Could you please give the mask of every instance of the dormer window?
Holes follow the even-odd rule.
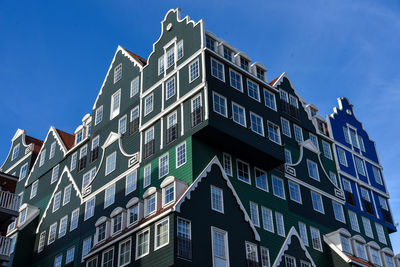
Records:
[[[98,242],[101,242],[105,240],[106,238],[106,222],[102,223],[102,224],[98,226]]]
[[[141,219],[143,216],[143,205],[136,196],[128,202],[126,206],[127,210],[127,223],[128,227],[132,226],[138,223]]]
[[[165,206],[171,203],[175,200],[175,188],[174,184],[172,184],[163,189],[164,191],[163,196],[165,197],[163,198],[164,204]]]
[[[83,139],[83,129],[79,131],[76,135],[76,144],[80,143]]]
[[[39,163],[39,167],[43,166],[45,160],[46,154],[46,149],[43,149],[43,152],[42,150]]]
[[[371,260],[372,263],[376,265],[381,266],[382,264],[381,259],[379,254],[379,250],[376,248],[374,248],[370,246],[369,249]]]
[[[112,235],[114,235],[122,231],[123,223],[123,213],[121,209],[121,212],[113,217],[112,220]]]
[[[249,71],[249,60],[245,59],[247,58],[241,57],[240,58],[240,64],[241,68],[247,71]]]
[[[167,69],[173,65],[174,65],[175,61],[175,52],[174,54],[175,47],[170,48],[167,52]]]
[[[261,69],[263,68],[257,67],[256,68],[256,72],[257,78],[261,79],[261,80],[265,81],[265,70]]]
[[[340,239],[342,248],[342,251],[348,253],[348,254],[352,254],[352,251],[349,238],[343,235],[340,235]]]
[[[107,218],[103,216],[97,220],[95,224],[96,228],[96,232],[94,240],[95,244],[96,244],[100,243],[104,241],[109,237],[110,233],[110,220]]]
[[[156,211],[156,195],[154,192],[154,194],[150,196],[145,200],[146,204],[146,212],[145,216],[148,216]]]
[[[206,36],[206,47],[212,50],[213,51],[215,51],[215,40],[209,36],[207,34]]]
[[[228,48],[224,46],[223,48],[224,58],[232,62],[232,56],[233,52]]]

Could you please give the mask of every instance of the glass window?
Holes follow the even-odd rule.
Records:
[[[214,92],[213,93],[213,111],[225,117],[227,117],[227,103],[226,98]]]
[[[57,256],[56,255],[54,262],[54,267],[61,267],[62,265],[62,261],[63,255],[61,254]]]
[[[50,159],[52,159],[54,157],[55,153],[56,146],[56,142],[53,142],[51,145],[50,149],[49,158]]]
[[[128,210],[128,225],[130,226],[138,222],[139,218],[139,208],[138,204],[132,207]]]
[[[150,196],[146,199],[145,203],[146,201],[146,216],[147,216],[155,212],[156,210],[156,194],[154,194]]]
[[[299,227],[299,231],[300,237],[304,245],[307,246],[309,245],[308,237],[307,228],[305,224],[301,222],[298,223]]]
[[[131,261],[131,239],[127,239],[129,240],[122,241],[119,245],[119,250],[118,261],[119,265],[117,266],[124,266],[130,263]]]
[[[351,229],[357,232],[360,232],[358,220],[356,213],[353,212],[349,210],[348,212],[349,216],[350,223],[351,227]]]
[[[288,181],[288,182],[289,189],[290,199],[301,204],[302,204],[301,194],[300,190],[300,186],[294,182]]]
[[[298,142],[303,142],[303,135],[301,127],[297,126],[298,125],[293,124],[294,132],[295,140]]]
[[[58,180],[59,172],[59,165],[56,165],[53,169],[52,171],[51,184]]]
[[[184,142],[176,147],[176,168],[178,168],[186,163],[186,142]]]
[[[232,61],[232,51],[226,47],[223,47],[224,58],[230,61]]]
[[[95,118],[95,125],[99,124],[102,120],[103,114],[103,106],[100,106],[100,107],[96,109]]]
[[[150,185],[151,183],[151,164],[149,164],[144,167],[144,175],[143,188],[144,188]]]
[[[246,241],[245,243],[246,251],[246,259],[251,262],[256,263],[258,263],[258,250],[257,245],[254,244]]]
[[[57,211],[60,207],[61,201],[61,191],[60,191],[56,193],[53,200],[53,205],[52,212],[53,212]]]
[[[28,165],[27,163],[25,164],[21,167],[20,172],[19,180],[21,180],[25,178],[27,173]]]
[[[318,168],[317,164],[307,159],[307,164],[309,177],[314,179],[318,181],[320,180],[319,177]]]
[[[149,240],[150,232],[149,228],[148,228],[143,231],[139,232],[136,236],[136,259],[140,258],[148,254],[149,252]]]
[[[213,51],[215,51],[215,40],[213,39],[207,35],[206,36],[206,47],[212,50]]]
[[[273,233],[274,231],[273,217],[272,212],[271,210],[262,206],[261,208],[261,212],[263,223],[263,228],[268,231]]]
[[[287,255],[285,255],[285,267],[296,267],[296,259],[294,257]]]
[[[124,115],[123,117],[119,119],[119,122],[118,133],[123,134],[127,133],[126,132],[127,126],[127,115]]]
[[[111,155],[107,156],[106,161],[105,175],[107,175],[114,171],[116,167],[116,152],[114,151]]]
[[[227,175],[232,176],[232,160],[231,155],[227,154],[228,153],[223,153],[223,163],[225,172]]]
[[[380,204],[381,209],[388,211],[389,211],[388,205],[386,199],[380,196],[378,196],[379,202],[379,206]]]
[[[87,201],[85,205],[85,211],[84,220],[86,220],[92,217],[93,216],[94,216],[95,201],[95,197],[93,197],[93,198]]]
[[[329,159],[332,159],[332,155],[331,151],[330,144],[324,141],[322,141],[323,150],[324,154],[325,157]]]
[[[246,127],[246,115],[245,108],[233,102],[232,103],[232,111],[233,121],[245,127]]]
[[[122,64],[117,65],[114,69],[114,83],[118,82],[121,79],[122,75]]]
[[[153,93],[150,94],[150,95],[145,98],[145,109],[144,116],[145,116],[153,111]]]
[[[164,205],[166,205],[174,201],[175,199],[175,188],[174,184],[172,184],[168,186],[164,189]]]
[[[112,95],[111,102],[111,113],[110,118],[112,119],[116,117],[119,113],[120,109],[120,102],[121,94],[121,90],[118,90],[117,92]]]
[[[170,48],[167,52],[167,69],[173,65],[174,65],[175,61],[175,55],[174,51],[175,47]]]
[[[166,82],[166,100],[167,100],[175,95],[176,92],[175,77],[174,77],[170,79]]]
[[[319,150],[318,141],[317,137],[313,134],[309,133],[309,137],[311,141],[317,150]]]
[[[183,40],[182,40],[178,42],[177,47],[177,60],[181,59],[183,57],[184,53],[183,44]]]
[[[250,174],[249,165],[246,163],[238,159],[237,162],[237,171],[238,179],[245,182],[250,184]]]
[[[323,204],[322,197],[321,195],[315,192],[311,191],[311,196],[313,208],[316,212],[317,211],[321,213],[324,213],[324,208]]]
[[[98,226],[98,228],[97,240],[99,240],[96,242],[100,242],[104,240],[105,240],[106,236],[106,223],[104,223]]]
[[[74,261],[75,247],[72,247],[68,249],[66,253],[66,259],[65,264],[66,264],[70,263]]]
[[[225,231],[212,227],[212,242],[213,256],[213,260],[214,266],[227,266],[228,262],[228,245],[227,234]]]
[[[79,214],[79,208],[78,208],[74,210],[71,215],[70,230],[71,231],[77,228],[78,224]]]
[[[230,70],[230,85],[234,88],[240,91],[241,92],[243,92],[242,83],[242,75],[235,71],[231,69]]]
[[[46,235],[46,231],[42,231],[44,232],[41,232],[38,245],[38,252],[39,254],[42,250],[43,252],[43,250],[45,243]]]
[[[137,186],[137,172],[136,170],[130,173],[126,176],[126,180],[125,195],[126,195],[136,190]]]
[[[210,187],[211,197],[211,206],[212,210],[224,213],[223,194],[223,190],[214,186],[212,186]]]
[[[286,91],[281,90],[279,91],[280,95],[280,99],[288,103],[289,103],[288,94]]]
[[[255,168],[255,173],[256,187],[265,191],[268,191],[267,177],[267,173],[257,168]]]
[[[123,215],[124,214],[120,213],[119,214],[113,217],[112,220],[112,234],[114,234],[119,233],[122,229],[122,223]]]
[[[224,65],[216,60],[212,58],[211,59],[211,75],[224,82],[225,81],[224,74]]]
[[[137,77],[131,81],[130,88],[130,97],[132,97],[136,95],[139,91],[139,77]]]
[[[114,184],[105,189],[105,193],[104,208],[106,208],[113,204],[115,199],[115,184]]]
[[[291,137],[290,122],[287,120],[283,118],[281,118],[282,133],[287,136],[290,137]]]
[[[162,56],[158,59],[158,73],[159,75],[163,73],[164,73],[165,68],[164,65],[164,55]]]
[[[366,260],[367,258],[364,246],[362,243],[356,241],[355,244],[355,245],[357,256],[358,257]]]
[[[365,172],[363,160],[355,156],[354,158],[358,174],[359,174],[363,176],[367,175],[365,173]]]
[[[102,267],[113,267],[114,265],[114,248],[112,248],[106,251],[102,254]]]
[[[265,105],[275,111],[276,111],[276,103],[275,94],[271,92],[266,89],[264,89],[264,95]]]
[[[249,60],[248,60],[242,56],[240,58],[240,64],[241,68],[247,71],[249,71]]]
[[[292,155],[290,150],[286,149],[284,149],[285,157],[285,162],[289,164],[292,164]]]
[[[77,152],[76,152],[72,155],[71,162],[71,167],[70,165],[71,171],[75,169],[76,168],[77,158]]]
[[[18,157],[19,152],[20,148],[20,144],[17,144],[13,149],[11,160],[13,160]]]
[[[343,127],[343,131],[345,140],[345,142],[350,144],[350,140],[349,136],[348,129],[347,127]]]
[[[260,247],[261,264],[262,267],[270,267],[270,260],[269,251],[268,249],[264,247]]]
[[[317,250],[322,251],[322,246],[321,242],[320,231],[318,229],[311,227],[310,228],[312,243],[313,248]]]
[[[258,205],[256,203],[252,202],[250,202],[250,216],[253,224],[258,227],[260,226],[259,220]]]
[[[376,167],[372,165],[372,169],[375,182],[381,185],[383,185],[382,178],[381,179],[381,174],[380,170]]]
[[[274,176],[272,176],[272,180],[273,192],[274,195],[280,198],[285,199],[285,195],[284,188],[283,180]]]
[[[37,195],[38,184],[39,180],[36,180],[32,185],[31,189],[30,198],[31,199]]]
[[[279,126],[273,123],[268,121],[267,126],[268,124],[268,134],[269,140],[270,140],[278,144],[280,144],[280,133]]]
[[[192,259],[191,242],[191,222],[187,220],[180,218],[178,218],[177,223],[177,254],[180,258],[181,257],[188,259]]]
[[[247,80],[247,82],[248,96],[256,100],[256,101],[260,101],[259,88],[258,84],[255,83],[250,80]]]
[[[340,239],[342,248],[342,251],[347,253],[352,254],[352,248],[351,250],[350,240],[346,237],[342,235],[340,235]]]
[[[39,167],[43,166],[45,160],[46,154],[46,149],[43,149],[41,153],[40,158]]]
[[[333,184],[337,186],[337,178],[335,173],[330,171],[329,174],[329,178],[332,182]]]
[[[342,149],[338,147],[337,149],[339,161],[340,164],[347,167],[348,165],[347,163],[346,152]]]
[[[345,219],[344,215],[343,206],[335,201],[332,200],[332,202],[334,213],[335,219],[341,222],[345,223]]]
[[[369,247],[370,251],[371,259],[372,259],[372,263],[379,266],[382,266],[381,258],[380,257],[379,252],[378,250],[371,247]]]
[[[251,126],[252,131],[262,136],[264,136],[264,130],[263,121],[262,117],[259,116],[252,112],[250,112],[250,116]]]
[[[161,222],[156,224],[155,227],[155,249],[157,249],[166,245],[169,243],[169,219],[166,219]]]
[[[49,231],[48,244],[50,244],[54,242],[56,238],[57,222],[55,223],[50,226]]]
[[[362,221],[363,223],[364,229],[366,236],[371,237],[369,238],[374,238],[374,235],[373,234],[371,225],[370,220],[364,217],[362,217]]]
[[[199,77],[199,60],[198,60],[194,61],[194,62],[190,64],[189,69],[190,73],[190,77],[189,81],[191,82],[195,80]]]
[[[277,234],[283,237],[285,237],[285,229],[283,215],[279,213],[275,212],[275,217],[277,230]]]
[[[291,95],[289,95],[289,99],[290,105],[294,106],[294,107],[298,108],[298,102],[297,98]]]
[[[65,236],[66,234],[67,229],[68,215],[64,216],[60,221],[60,226],[59,231],[58,238]]]
[[[166,176],[169,172],[169,153],[165,154],[159,158],[159,176],[160,178]]]

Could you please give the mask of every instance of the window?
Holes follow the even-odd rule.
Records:
[[[275,212],[275,217],[277,230],[277,234],[283,237],[285,237],[285,229],[283,215],[279,213]]]
[[[171,48],[167,51],[167,69],[173,65],[174,65],[175,61],[175,55],[174,50],[175,48],[173,47]]]
[[[379,242],[380,242],[386,245],[387,244],[385,235],[385,231],[383,230],[383,226],[378,223],[376,223],[375,222],[376,232],[378,235]]]
[[[337,149],[339,161],[340,164],[347,167],[348,166],[347,161],[346,154],[344,150],[338,147]]]
[[[54,263],[54,267],[61,267],[62,265],[62,260],[63,256],[61,253],[59,256],[58,254],[55,258]]]
[[[42,150],[39,163],[39,167],[43,166],[45,160],[46,154],[46,149],[43,149],[43,152]]]
[[[268,231],[274,233],[274,229],[273,218],[272,211],[269,209],[262,206],[261,208],[261,212],[263,224],[263,228]]]
[[[260,247],[261,264],[261,267],[270,267],[270,260],[269,251],[268,249],[264,247]]]
[[[177,139],[177,134],[178,130],[177,123],[177,111],[174,111],[173,113],[167,116],[167,136],[166,141],[168,145],[170,143]]]
[[[365,173],[365,172],[363,160],[355,156],[354,158],[358,174],[359,174],[363,176],[367,175]]]
[[[372,263],[378,266],[382,266],[381,258],[380,257],[379,252],[378,250],[371,247],[369,247],[370,251],[371,259]]]
[[[212,58],[211,59],[211,75],[220,80],[224,82],[225,82],[224,71],[224,65],[218,61]]]
[[[298,108],[298,102],[297,98],[291,95],[289,95],[289,99],[290,105],[294,106],[294,107]]]
[[[348,212],[349,216],[350,223],[351,227],[351,229],[357,232],[361,232],[360,231],[358,220],[356,213],[353,212],[349,210]]]
[[[74,210],[71,215],[70,230],[71,231],[77,228],[78,224],[79,214],[79,208],[78,208]]]
[[[289,164],[292,164],[292,155],[290,150],[286,149],[284,149],[285,162]]]
[[[144,167],[144,171],[143,188],[144,188],[150,185],[151,183],[151,164],[149,164]]]
[[[135,170],[127,175],[126,178],[125,195],[126,195],[136,190],[137,186],[137,171]]]
[[[166,84],[166,100],[167,100],[174,96],[176,93],[175,77],[173,77],[167,81]]]
[[[154,250],[158,249],[168,244],[169,242],[169,220],[168,218],[160,222],[155,225],[155,246]]]
[[[131,110],[130,117],[130,134],[132,134],[138,132],[139,126],[139,106],[137,106]]]
[[[366,236],[371,237],[369,238],[374,238],[371,225],[370,220],[364,217],[362,217],[362,221],[363,223],[364,229]]]
[[[83,139],[84,138],[83,136],[84,132],[83,134],[83,129],[79,131],[78,132],[76,135],[76,144],[80,143]]]
[[[97,232],[98,230],[97,237],[97,243],[99,243],[105,240],[106,238],[106,223],[104,223],[100,224],[97,228],[98,228]]]
[[[92,246],[92,238],[90,237],[88,238],[87,238],[83,241],[82,250],[82,257],[86,256],[89,252]]]
[[[332,204],[334,213],[335,219],[341,222],[345,223],[345,219],[344,215],[343,206],[335,201],[332,200]]]
[[[232,113],[233,121],[245,127],[246,127],[246,115],[245,108],[233,102],[232,103]]]
[[[114,171],[116,167],[116,151],[114,151],[111,155],[107,156],[106,161],[105,175],[107,175]]]
[[[252,112],[250,112],[250,116],[251,126],[252,131],[262,136],[264,136],[264,130],[263,121],[262,117],[259,116]]]
[[[223,193],[223,190],[214,186],[211,185],[210,187],[211,197],[211,206],[212,210],[222,213],[224,213]]]
[[[195,80],[199,77],[199,61],[198,59],[189,65],[189,82],[191,82]]]
[[[383,253],[386,264],[386,267],[395,267],[392,256],[385,253]]]
[[[254,244],[246,241],[245,243],[246,253],[246,259],[250,262],[256,264],[254,263],[258,263],[258,250],[257,245]]]
[[[124,214],[120,213],[116,215],[112,218],[112,235],[113,235],[120,232],[122,229],[122,225],[123,215]]]
[[[169,167],[168,160],[168,153],[159,158],[158,168],[159,170],[159,176],[160,178],[163,177],[168,174],[168,165]]]
[[[248,96],[260,102],[259,88],[258,84],[255,83],[250,80],[247,80],[247,82]]]
[[[356,131],[350,128],[349,127],[349,131],[352,144],[354,147],[359,148],[357,137]]]
[[[231,155],[227,154],[228,153],[223,153],[223,164],[225,172],[227,175],[232,176],[232,160]]]
[[[68,249],[66,253],[66,257],[65,264],[66,264],[70,263],[74,261],[75,247],[72,247]]]
[[[290,199],[298,203],[302,204],[302,202],[300,190],[300,186],[294,182],[288,181],[289,191]]]
[[[300,222],[298,223],[299,227],[299,231],[300,237],[304,245],[307,246],[309,245],[308,236],[306,225],[302,222]]]
[[[249,71],[249,60],[248,60],[242,56],[240,58],[240,64],[241,68],[247,71]]]
[[[365,152],[365,148],[364,144],[363,139],[361,136],[357,135],[361,151]]]
[[[256,187],[263,190],[268,192],[267,176],[266,172],[263,171],[257,168],[255,168],[255,173]]]
[[[176,147],[176,168],[178,168],[186,163],[186,142],[184,142]]]
[[[85,209],[84,220],[86,220],[92,217],[93,216],[94,216],[95,201],[95,197],[91,198],[93,199],[88,200],[85,204]]]
[[[154,154],[154,126],[145,132],[145,134],[144,157],[145,158],[149,157]]]
[[[281,144],[280,137],[280,133],[279,126],[269,121],[268,120],[267,126],[268,124],[268,134],[269,140],[270,140],[278,144]]]
[[[57,211],[60,207],[61,201],[61,191],[60,191],[56,193],[53,200],[53,205],[52,212],[53,212]]]
[[[217,93],[213,92],[213,111],[225,117],[227,117],[227,102],[226,98],[221,95],[220,95]]]
[[[274,195],[280,198],[285,199],[285,195],[284,188],[283,180],[274,176],[272,176],[272,180],[273,192]]]
[[[178,42],[177,47],[177,60],[181,59],[182,58],[184,54],[183,45],[183,40],[182,40]]]
[[[242,75],[237,72],[231,69],[229,70],[230,74],[230,85],[234,88],[241,92],[243,92],[242,83]]]
[[[177,222],[177,256],[183,258],[187,259],[191,259],[192,257],[191,242],[191,222],[187,220],[178,217]]]
[[[128,209],[128,226],[130,226],[137,223],[139,219],[139,206],[138,204]]]
[[[238,179],[249,184],[251,184],[250,177],[250,172],[249,165],[246,163],[238,159],[237,160],[237,171]]]
[[[102,267],[113,267],[114,265],[114,248],[110,248],[112,249],[109,249],[102,254]]]
[[[287,255],[285,255],[285,266],[288,267],[296,267],[296,259],[294,257]]]
[[[202,116],[202,111],[201,94],[198,94],[198,95],[192,98],[191,101],[191,124],[192,128],[196,126],[201,123],[203,119]]]
[[[164,189],[164,205],[168,205],[168,204],[173,202],[175,199],[175,188],[174,184],[172,184],[168,186]]]
[[[279,91],[280,95],[280,99],[284,101],[285,102],[289,103],[288,94],[286,91],[281,90]]]
[[[291,137],[290,122],[287,120],[283,118],[281,118],[282,133],[287,136],[290,137]]]
[[[114,69],[114,83],[118,82],[121,79],[122,75],[122,64],[117,65]]]
[[[224,46],[223,49],[224,58],[232,62],[232,54],[233,52],[231,50]]]
[[[37,194],[37,192],[39,180],[36,180],[32,185],[31,189],[30,198],[30,199],[34,198]]]
[[[309,133],[309,137],[311,141],[317,150],[319,150],[318,141],[317,137],[313,134]]]
[[[355,246],[357,257],[361,258],[366,260],[367,258],[364,246],[363,244],[357,241],[355,241]]]
[[[316,211],[324,214],[324,208],[323,204],[322,197],[321,195],[315,192],[311,191],[311,196],[313,208]]]
[[[265,81],[265,71],[259,67],[256,67],[256,72],[257,78],[261,79],[261,80]]]
[[[329,178],[332,182],[333,184],[337,186],[337,178],[335,173],[330,171],[329,174]]]
[[[148,228],[136,234],[136,259],[138,259],[148,254],[149,252],[149,240],[150,232],[149,228]]]
[[[106,208],[113,204],[115,199],[115,184],[114,184],[105,189],[105,193],[104,208]]]
[[[164,73],[164,56],[161,56],[158,60],[158,73],[159,75],[163,73]]]
[[[343,183],[343,189],[348,192],[352,193],[352,189],[351,184],[348,180],[342,179]]]
[[[379,204],[381,208],[382,209],[388,211],[389,211],[388,205],[386,199],[382,198],[384,197],[378,196]]]
[[[215,51],[215,40],[213,39],[207,35],[206,36],[206,47],[212,50],[213,51]]]
[[[154,192],[154,194],[150,196],[146,199],[145,200],[145,216],[149,216],[150,215],[156,211],[156,195]]]
[[[121,91],[121,89],[120,88],[117,92],[112,95],[111,100],[111,110],[110,119],[112,119],[116,117],[119,114],[120,110]]]
[[[319,230],[315,228],[310,226],[310,230],[311,234],[312,244],[313,248],[319,251],[322,251],[322,246],[321,241],[320,232]]]
[[[17,144],[13,149],[11,160],[13,160],[18,157],[20,146],[20,144]]]
[[[131,81],[130,88],[130,97],[132,97],[136,95],[139,91],[139,77],[137,77]]]
[[[49,229],[48,244],[48,245],[54,242],[56,238],[57,222],[53,224],[52,224]]]
[[[228,241],[227,232],[214,227],[212,227],[212,242],[213,262],[213,266],[229,266],[228,245]]]
[[[58,180],[59,170],[59,165],[57,165],[53,168],[52,172],[51,183],[52,184]]]
[[[127,129],[127,115],[125,115],[119,119],[118,133],[123,134],[125,134]]]
[[[381,185],[383,185],[383,184],[380,171],[378,168],[372,165],[372,169],[375,182]]]
[[[67,229],[68,215],[64,216],[60,221],[60,226],[59,231],[58,238],[65,236]]]
[[[52,159],[54,157],[55,153],[56,146],[56,142],[53,142],[51,145],[50,149],[49,158],[50,159]]]
[[[145,116],[152,112],[153,110],[153,93],[150,94],[150,95],[145,98],[145,109],[144,116]]]
[[[330,144],[324,141],[322,141],[323,150],[324,154],[325,157],[332,160],[332,153],[331,151]]]
[[[76,152],[72,155],[71,162],[71,167],[70,165],[71,171],[75,169],[76,168],[77,158],[77,152]]]
[[[362,199],[367,201],[370,202],[370,197],[368,192],[369,191],[363,188],[361,186],[360,189]]]
[[[253,224],[258,227],[260,226],[259,217],[258,209],[258,205],[256,203],[252,202],[250,202],[250,216]]]
[[[20,181],[26,177],[28,166],[27,162],[26,164],[23,165],[20,170],[20,174],[19,179]]]
[[[96,167],[93,168],[88,172],[83,175],[82,187],[83,189],[87,187],[93,179],[96,173]]]
[[[298,125],[293,124],[294,129],[294,133],[295,139],[297,142],[303,142],[304,138],[303,140],[303,135],[301,127],[297,126]]]
[[[318,181],[320,180],[319,178],[318,167],[316,163],[311,161],[307,159],[307,164],[309,177],[314,179]]]
[[[275,94],[271,92],[266,89],[264,89],[264,95],[265,105],[275,111],[277,110],[276,107],[276,103]]]
[[[46,231],[42,231],[44,232],[41,232],[38,245],[38,252],[39,254],[42,250],[43,252],[44,244],[45,246]]]
[[[347,127],[343,127],[343,131],[345,140],[345,142],[350,144],[350,140],[349,137],[348,128]]]
[[[352,251],[349,238],[342,235],[340,235],[340,239],[342,248],[342,251],[348,253],[348,254],[352,254]]]

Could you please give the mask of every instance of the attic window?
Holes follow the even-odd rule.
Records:
[[[79,131],[76,135],[76,144],[80,143],[83,139],[83,129]]]
[[[232,54],[233,52],[228,48],[224,46],[223,50],[224,56],[224,58],[232,62]]]
[[[115,67],[114,72],[114,83],[118,82],[122,77],[122,64],[119,64],[119,65]]]
[[[265,81],[265,70],[261,69],[260,67],[256,67],[256,73],[258,78],[264,81]]]
[[[247,71],[249,71],[249,60],[245,59],[247,58],[241,57],[240,60],[240,64],[241,68]]]
[[[212,50],[213,51],[215,51],[215,40],[210,37],[211,36],[206,35],[206,47]]]
[[[11,160],[13,160],[17,157],[18,157],[20,146],[20,144],[18,144],[14,147]]]

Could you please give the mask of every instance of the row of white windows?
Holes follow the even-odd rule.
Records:
[[[366,152],[365,147],[363,140],[363,138],[359,135],[357,134],[356,129],[352,127],[348,127],[344,126],[343,129],[344,136],[345,142],[349,144],[354,148],[356,148],[362,151],[362,152]]]

